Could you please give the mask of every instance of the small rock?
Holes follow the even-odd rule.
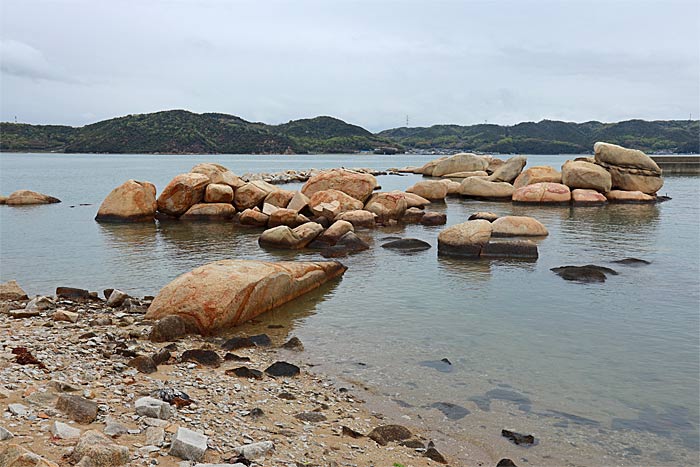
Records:
[[[8,444],[0,453],[0,466],[5,467],[59,467],[59,465],[42,457],[17,444]]]
[[[56,304],[50,297],[42,296],[37,296],[28,303],[25,307],[26,310],[31,311],[37,311],[39,312],[49,310],[55,308]]]
[[[27,300],[28,298],[26,293],[18,284],[15,280],[12,280],[7,282],[0,284],[0,300],[16,301]]]
[[[238,337],[238,336],[230,339],[225,342],[221,347],[225,350],[235,350],[243,348],[255,347],[255,345],[249,337]]]
[[[147,445],[162,446],[164,442],[165,438],[165,430],[160,427],[147,427],[145,431],[145,442]]]
[[[61,439],[76,439],[80,438],[81,432],[80,430],[62,422],[54,421],[50,429],[53,437]]]
[[[22,365],[32,364],[36,365],[40,368],[45,369],[45,365],[34,357],[29,350],[25,347],[16,347],[12,349],[12,352],[15,356],[15,363]]]
[[[28,412],[28,407],[22,404],[18,403],[8,404],[8,409],[10,413],[16,416],[23,416],[27,414]]]
[[[169,454],[182,459],[188,460],[201,461],[207,448],[208,437],[203,434],[183,427],[179,427],[175,435],[172,439]]]
[[[650,261],[636,258],[623,258],[625,259],[611,261],[614,263],[632,266],[648,265],[652,263]]]
[[[188,324],[179,315],[170,315],[158,320],[153,326],[150,333],[149,338],[152,342],[168,342],[176,340],[187,335],[189,330]]]
[[[252,360],[248,357],[238,355],[233,353],[227,352],[224,357],[225,362],[226,361],[231,361],[248,362]]]
[[[252,378],[260,380],[263,379],[263,374],[261,371],[253,369],[244,366],[240,367],[226,370],[225,373],[227,375],[234,375],[239,377],[248,378]]]
[[[388,442],[397,441],[402,441],[412,437],[412,433],[406,427],[399,425],[384,425],[374,428],[367,436],[379,444],[383,446],[388,444]]]
[[[318,412],[302,412],[293,416],[299,420],[313,423],[325,421],[328,419],[322,413]]]
[[[299,338],[295,336],[295,337],[290,338],[282,347],[289,350],[301,351],[305,350],[303,344]]]
[[[63,412],[70,418],[78,423],[87,424],[91,423],[96,419],[98,411],[98,404],[95,402],[76,395],[66,394],[60,394],[56,403],[56,409],[57,409]]]
[[[250,340],[255,346],[260,347],[265,347],[273,345],[271,340],[267,334],[257,334],[259,335],[254,335],[249,337]]]
[[[425,447],[424,443],[420,440],[416,438],[411,438],[406,440],[398,442],[402,446],[403,446],[414,449],[425,449]]]
[[[216,352],[212,350],[202,349],[192,349],[184,352],[181,356],[181,361],[185,362],[188,361],[193,361],[203,365],[212,367],[216,368],[220,366],[222,362],[221,358]]]
[[[530,445],[534,444],[535,440],[534,435],[526,435],[509,430],[503,429],[501,433],[502,436],[508,439],[517,445]]]
[[[103,432],[107,435],[112,437],[127,434],[129,430],[126,426],[111,418],[108,418],[105,422],[106,424]]]
[[[500,460],[496,466],[497,467],[517,467],[517,466],[511,459],[507,458],[504,458]]]
[[[89,430],[82,435],[79,440],[71,455],[71,460],[76,463],[80,462],[80,465],[84,465],[104,467],[114,467],[127,464],[130,460],[130,456],[129,449],[125,446],[121,446],[114,443],[109,438],[94,430]]]
[[[170,418],[175,411],[168,402],[146,396],[135,401],[135,410],[138,415],[166,420]]]
[[[157,371],[157,366],[151,357],[147,356],[138,356],[128,361],[128,366],[135,368],[142,373],[148,374],[153,373]]]
[[[78,321],[79,317],[79,313],[74,312],[66,310],[59,309],[52,314],[51,317],[53,321],[58,321],[69,322],[74,323]]]
[[[22,319],[34,317],[39,316],[40,312],[37,310],[16,309],[14,310],[10,310],[8,313],[11,318],[18,319]]]
[[[116,308],[122,305],[129,296],[129,295],[119,290],[115,289],[110,293],[107,303],[108,306]]]
[[[365,436],[361,433],[356,431],[346,426],[342,426],[342,436],[348,436],[352,438],[356,439],[364,437]]]
[[[412,238],[404,238],[406,239],[395,240],[381,245],[382,248],[398,250],[405,251],[419,251],[426,250],[431,248],[430,244],[424,241],[418,239]]]
[[[170,351],[166,349],[163,349],[158,352],[152,355],[151,358],[155,365],[160,365],[165,363],[169,361],[171,357],[171,355]]]
[[[240,446],[234,449],[234,451],[247,460],[255,460],[263,458],[271,451],[274,449],[274,445],[272,441],[265,441],[261,442],[255,443]]]
[[[593,265],[587,265],[585,266],[564,266],[550,269],[565,280],[587,283],[600,282],[605,282],[607,278],[607,274],[616,275],[619,273],[609,268]]]
[[[13,438],[14,436],[12,433],[3,427],[0,426],[0,441],[5,441]]]
[[[422,217],[420,221],[421,224],[427,226],[433,226],[442,225],[446,224],[447,218],[446,214],[432,211],[427,211]]]
[[[447,461],[443,455],[437,451],[437,449],[433,447],[429,447],[426,451],[424,455],[432,460],[441,464],[447,464]]]
[[[91,298],[90,292],[87,290],[69,287],[58,287],[56,290],[56,296],[61,299],[78,300],[87,299]]]
[[[272,376],[279,377],[292,377],[298,375],[300,372],[300,368],[297,366],[283,361],[279,361],[274,363],[265,370],[266,373]]]

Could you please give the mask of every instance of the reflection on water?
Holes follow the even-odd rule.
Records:
[[[428,208],[447,213],[449,226],[464,221],[475,211],[492,211],[500,215],[530,215],[543,222],[551,235],[536,239],[540,256],[536,262],[464,260],[437,256],[437,235],[443,226],[402,225],[357,231],[373,248],[341,260],[349,268],[342,278],[230,332],[270,334],[277,344],[296,334],[306,345],[305,357],[332,373],[358,379],[401,402],[393,411],[407,410],[414,420],[426,420],[466,443],[478,438],[504,457],[527,458],[529,465],[697,465],[698,458],[700,293],[700,218],[698,178],[672,177],[663,188],[674,200],[658,205],[614,205],[586,208],[531,206],[450,198],[446,204],[434,203]],[[29,208],[0,207],[0,280],[16,279],[30,293],[52,293],[59,284],[99,290],[116,287],[137,295],[151,295],[175,277],[205,263],[228,258],[271,260],[323,260],[318,251],[263,250],[257,244],[260,229],[242,227],[230,222],[159,222],[151,224],[97,224],[93,219],[98,205],[111,188],[130,178],[148,179],[161,188],[176,174],[210,159],[241,173],[318,166],[375,166],[423,165],[428,156],[370,157],[333,156],[323,160],[307,156],[272,157],[258,156],[17,156],[0,154],[0,184],[5,192],[28,186],[64,199],[62,204]],[[567,264],[597,264],[618,271],[603,284],[578,284],[565,281],[549,270]],[[379,247],[387,236],[414,237],[429,243],[432,249],[400,255]],[[524,452],[499,437],[501,427],[535,433],[542,443]],[[384,190],[405,189],[421,177],[382,177]],[[560,165],[564,159],[533,156],[530,165]],[[612,262],[631,256],[651,262],[637,267]],[[438,363],[445,357],[451,362],[449,373]],[[91,178],[90,186],[78,181]]]

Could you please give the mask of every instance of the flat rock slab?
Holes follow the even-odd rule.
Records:
[[[208,437],[203,434],[183,427],[179,427],[175,435],[172,439],[169,454],[182,459],[189,460],[199,461],[203,459],[207,447]]]
[[[402,239],[390,241],[381,245],[382,248],[398,250],[403,251],[421,251],[426,250],[431,248],[430,244],[422,240],[413,238],[405,238],[407,239]]]
[[[87,424],[91,423],[97,418],[98,406],[96,402],[84,398],[80,396],[67,394],[60,394],[56,403],[56,408],[67,415],[71,419],[79,423]]]
[[[207,333],[246,322],[262,313],[285,303],[318,287],[324,283],[343,274],[347,268],[335,261],[308,262],[270,262],[246,260],[223,260],[204,265],[180,276],[164,287],[155,298],[144,318],[157,320],[170,315],[178,315],[195,325],[201,333]]]
[[[607,267],[592,265],[587,265],[583,266],[564,266],[550,269],[565,280],[587,283],[605,282],[608,274],[613,275],[617,275],[618,273],[612,269]]]

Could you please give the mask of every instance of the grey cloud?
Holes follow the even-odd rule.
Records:
[[[78,81],[72,78],[50,63],[41,51],[28,44],[14,40],[0,40],[0,70],[2,73],[22,78],[26,78],[39,81],[53,81],[67,83],[77,83]]]

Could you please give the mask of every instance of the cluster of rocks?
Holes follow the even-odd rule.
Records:
[[[501,258],[538,259],[538,249],[536,243],[528,239],[503,240],[498,237],[543,237],[549,235],[546,227],[534,218],[523,216],[504,216],[500,217],[493,213],[487,212],[479,212],[472,215],[467,222],[462,223],[451,226],[440,232],[438,239],[438,255],[468,258]]]
[[[18,190],[7,196],[0,196],[0,205],[20,206],[27,205],[34,205],[60,203],[62,201],[57,198],[44,194],[29,190]]]
[[[310,169],[308,170],[287,170],[282,172],[270,173],[244,173],[240,178],[246,182],[255,181],[263,181],[272,184],[285,184],[299,182],[305,182],[320,172],[318,169]],[[395,169],[381,170],[366,168],[354,168],[350,171],[376,176],[385,175],[400,175]]]
[[[565,162],[560,171],[548,166],[536,166],[523,170],[527,161],[524,156],[516,156],[504,161],[487,156],[463,153],[430,161],[420,168],[410,167],[401,170],[449,180],[447,192],[461,195],[468,198],[511,201],[519,203],[552,204],[598,205],[608,203],[654,203],[667,199],[655,195],[663,185],[662,171],[654,161],[642,152],[607,143],[599,142],[594,145],[594,157],[583,157]]]
[[[0,284],[0,413],[0,465],[11,467],[27,466],[50,467],[69,464],[84,467],[108,467],[126,465],[233,466],[363,465],[370,463],[389,465],[395,462],[420,467],[448,463],[433,443],[408,427],[388,423],[381,414],[369,412],[353,393],[282,359],[300,355],[287,349],[300,349],[299,339],[289,339],[283,347],[288,330],[270,324],[271,335],[237,336],[229,339],[192,336],[167,339],[164,343],[152,340],[152,326],[144,318],[144,307],[152,298],[127,298],[118,306],[82,289],[60,288],[61,294],[31,300],[48,304],[37,314],[18,318],[7,311],[28,308],[30,300],[18,284]],[[52,319],[62,308],[79,316],[74,322]],[[154,370],[134,362],[147,359],[157,362]],[[105,295],[116,298],[114,289]]]

